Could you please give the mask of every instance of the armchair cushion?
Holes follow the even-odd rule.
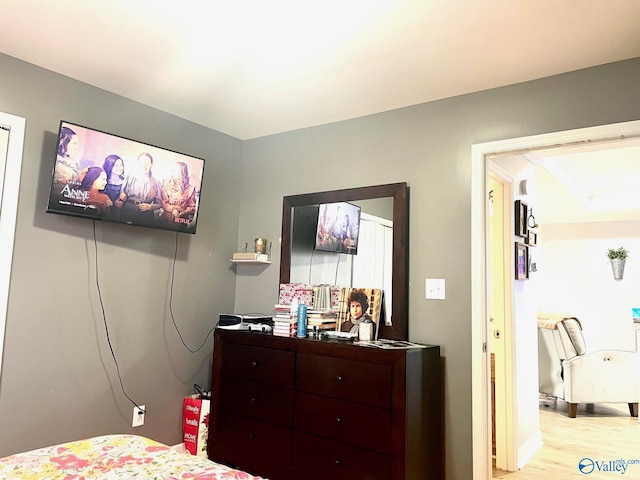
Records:
[[[582,332],[582,328],[580,322],[575,318],[566,318],[562,320],[561,324],[564,329],[573,349],[576,355],[580,356],[586,354],[586,346]],[[560,325],[557,326],[560,328]]]
[[[603,350],[594,352],[562,361],[564,376],[564,400],[571,403],[634,403],[640,401],[640,356],[637,352],[610,350]]]

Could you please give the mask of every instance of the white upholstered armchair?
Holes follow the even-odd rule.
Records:
[[[587,353],[580,322],[576,318],[570,317],[555,318],[548,316],[540,316],[538,320],[539,380],[539,392],[565,400],[568,404],[568,416],[575,419],[577,412],[577,404],[582,403],[628,403],[631,416],[637,417],[640,398],[640,356],[637,352],[614,350],[602,350]]]

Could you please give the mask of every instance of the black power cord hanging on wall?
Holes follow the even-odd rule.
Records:
[[[118,362],[111,342],[108,325],[100,288],[98,262],[98,253],[96,233],[96,221],[94,218],[93,223],[93,234],[95,253],[95,273],[97,290],[105,329],[107,342],[116,367],[116,370],[123,394],[141,413],[145,413],[145,410],[140,407],[126,392],[121,376]]]
[[[126,392],[121,375],[119,365],[111,342],[109,330],[100,287],[99,276],[98,250],[96,232],[96,220],[93,220],[93,235],[95,255],[95,272],[96,284],[107,341],[115,366],[121,388],[124,395],[142,414],[146,411],[140,407]],[[217,326],[217,322],[208,333],[203,342],[198,348],[192,349],[186,344],[175,320],[172,307],[174,279],[175,275],[175,266],[177,258],[178,240],[178,234],[176,231],[176,237],[171,279],[169,304],[171,319],[181,341],[185,348],[191,353],[195,353],[201,350],[206,344],[209,337],[213,332]]]
[[[206,344],[209,337],[213,332],[217,325],[217,323],[210,329],[201,345],[197,348],[193,349],[188,346],[184,340],[182,335],[177,325],[174,315],[172,306],[173,296],[173,291],[175,272],[175,267],[177,258],[178,244],[178,232],[176,232],[175,246],[174,255],[172,266],[172,270],[170,286],[169,306],[170,314],[173,324],[180,339],[185,348],[191,353],[195,353],[201,350]]]

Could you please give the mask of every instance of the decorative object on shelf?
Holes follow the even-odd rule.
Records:
[[[525,280],[529,278],[529,257],[528,246],[522,243],[516,242],[515,245],[515,280]]]
[[[254,239],[254,247],[255,253],[266,254],[267,252],[267,240],[261,237],[259,237]]]
[[[538,226],[534,215],[533,214],[533,208],[532,208],[527,212],[529,212],[527,218],[527,225],[529,229],[537,228]]]
[[[625,263],[628,256],[628,251],[622,246],[617,249],[608,249],[607,254],[611,264],[615,281],[616,280],[620,280],[623,278],[624,270]]]
[[[515,235],[526,238],[528,229],[527,226],[528,205],[520,200],[515,200]]]

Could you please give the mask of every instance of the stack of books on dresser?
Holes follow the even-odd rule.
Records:
[[[307,318],[307,331],[309,332],[314,330],[314,326],[316,331],[336,330],[337,324],[337,312],[329,310],[325,311],[313,310],[309,310]]]
[[[297,330],[297,312],[293,313],[292,314],[290,305],[276,304],[274,308],[273,324],[273,335],[291,337],[296,336]]]

